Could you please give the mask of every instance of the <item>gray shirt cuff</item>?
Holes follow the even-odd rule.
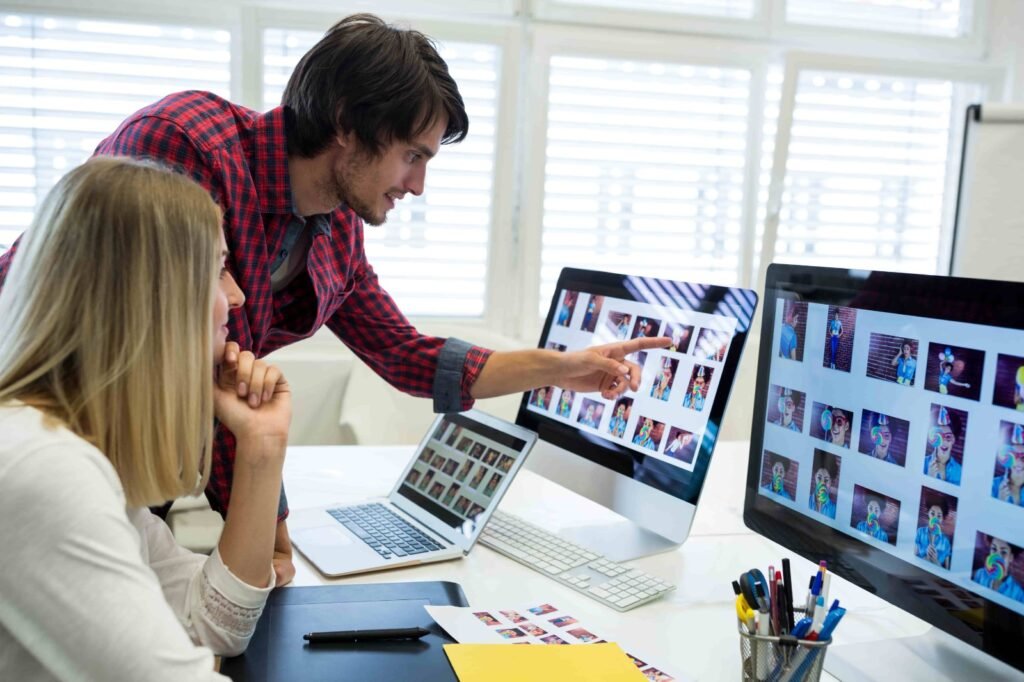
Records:
[[[441,349],[439,356],[433,384],[433,409],[435,413],[447,413],[458,412],[462,410],[462,381],[467,353],[473,348],[472,344],[450,336],[445,342]]]

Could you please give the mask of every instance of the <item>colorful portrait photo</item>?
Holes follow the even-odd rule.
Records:
[[[1000,421],[999,445],[996,454],[991,493],[993,498],[1006,502],[1018,508],[1024,507],[1024,425],[1007,421]]]
[[[1000,353],[997,357],[995,382],[992,401],[995,405],[1019,411],[1024,412],[1024,357],[1013,356]]]
[[[552,395],[554,391],[553,387],[547,386],[549,387],[540,387],[531,392],[529,400],[530,405],[539,409],[546,410],[548,409],[551,403]]]
[[[773,384],[770,388],[767,410],[767,422],[794,432],[802,432],[805,403],[805,393]]]
[[[583,318],[580,327],[582,331],[590,333],[594,332],[596,327],[605,298],[603,295],[590,295],[587,302]]]
[[[614,405],[612,411],[612,416],[609,422],[608,433],[617,438],[623,438],[626,431],[626,425],[629,419],[631,410],[634,402],[634,398],[622,397],[617,400]]]
[[[866,376],[872,378],[895,383],[909,387],[914,386],[917,378],[918,350],[918,340],[910,338],[873,333],[869,337],[869,346]]]
[[[852,411],[847,409],[822,403],[814,402],[812,406],[812,412],[810,424],[810,435],[827,443],[840,447],[849,448],[851,443]]]
[[[779,335],[778,355],[782,358],[798,361],[803,361],[804,343],[806,336],[807,312],[807,302],[790,301],[782,301],[783,307],[781,319],[779,325]]]
[[[596,429],[598,428],[602,418],[605,405],[604,403],[585,397],[582,401],[580,411],[577,418],[577,422],[583,425]]]
[[[666,350],[685,354],[688,353],[689,349],[694,333],[695,326],[679,323],[668,323],[663,335],[671,338],[671,343]]]
[[[611,338],[618,340],[628,340],[634,325],[634,320],[632,314],[618,311],[609,311],[604,324],[605,329],[609,332]]]
[[[908,421],[870,410],[862,410],[861,420],[858,443],[858,451],[875,459],[902,467],[905,466],[910,426]]]
[[[854,491],[850,525],[858,531],[874,539],[894,546],[896,545],[900,511],[900,502],[894,498],[855,484]]]
[[[945,395],[949,395],[974,400],[980,400],[981,380],[985,353],[982,351],[941,343],[929,343],[924,388]]]
[[[819,449],[815,449],[812,463],[811,476],[808,504],[811,510],[830,518],[835,519],[837,497],[842,457]]]
[[[728,332],[707,328],[702,328],[699,333],[693,351],[693,355],[700,359],[715,362],[723,362],[725,358],[732,335]]]
[[[566,389],[561,392],[556,408],[556,414],[560,417],[566,419],[570,418],[574,401],[576,396],[575,392],[569,389]]]
[[[631,338],[652,338],[658,336],[662,322],[659,320],[645,316],[638,316],[635,323],[631,336]]]
[[[852,308],[833,306],[829,306],[825,329],[825,337],[823,361],[823,367],[847,372],[851,372],[853,346],[856,322],[856,311]]]
[[[652,384],[650,392],[650,397],[667,402],[671,393],[671,389],[679,362],[679,360],[666,355],[662,357],[659,369]]]
[[[918,515],[918,525],[915,537],[915,555],[919,558],[946,569],[950,567],[953,540],[955,535],[957,501],[957,497],[926,487],[922,487]]]
[[[648,417],[640,417],[637,422],[631,442],[635,445],[654,451],[657,451],[664,433],[665,424]]]
[[[696,452],[700,444],[696,435],[689,431],[678,427],[671,427],[669,431],[668,438],[665,445],[664,454],[675,459],[688,464],[692,462]]]
[[[1024,550],[1020,547],[994,535],[978,532],[976,534],[971,577],[972,581],[1009,599],[1024,603]]]
[[[791,502],[795,501],[796,490],[799,471],[799,465],[796,461],[766,449],[763,453],[760,481],[760,489]]]
[[[943,405],[931,404],[930,417],[923,472],[926,476],[957,485],[961,483],[968,412]]]
[[[696,411],[703,411],[707,398],[711,381],[715,370],[711,367],[698,364],[693,367],[687,389],[682,402],[683,407],[687,407]]]
[[[569,326],[578,298],[579,292],[568,290],[563,290],[557,311],[555,324],[565,327]]]

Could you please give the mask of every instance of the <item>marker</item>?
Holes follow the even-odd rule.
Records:
[[[782,558],[782,565],[784,589],[786,594],[786,632],[792,632],[794,625],[794,620],[793,609],[794,603],[790,562],[788,558]]]

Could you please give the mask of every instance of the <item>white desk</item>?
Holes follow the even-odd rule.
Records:
[[[791,556],[795,584],[805,581],[817,567],[748,530],[741,521],[747,458],[746,443],[723,443],[716,450],[690,537],[681,549],[630,563],[679,586],[670,596],[621,614],[585,597],[479,544],[466,559],[334,580],[324,578],[297,553],[295,585],[314,585],[335,582],[382,582],[448,580],[460,583],[471,605],[500,606],[549,601],[578,613],[581,620],[612,641],[618,638],[643,645],[655,664],[697,680],[740,680],[740,655],[731,582],[750,567],[779,566],[781,557]],[[387,495],[411,455],[412,446],[386,447],[290,447],[283,475],[292,509],[297,509]],[[524,469],[519,474],[500,505],[504,510],[537,520],[550,529],[592,522],[611,512]],[[925,633],[929,625],[834,576],[830,592],[849,609],[836,638],[842,644]],[[900,678],[910,679],[906,671],[900,671]]]

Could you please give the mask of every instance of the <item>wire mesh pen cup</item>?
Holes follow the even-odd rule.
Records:
[[[742,682],[815,682],[820,679],[827,647],[831,644],[831,639],[820,641],[799,640],[791,635],[775,636],[751,634],[742,623],[738,623],[742,666],[741,675]],[[802,608],[793,610],[802,613]]]

